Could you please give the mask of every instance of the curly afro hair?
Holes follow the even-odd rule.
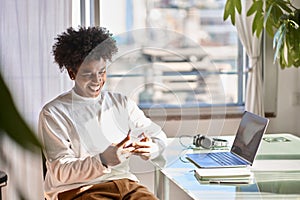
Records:
[[[90,27],[86,28],[80,26],[78,30],[75,30],[71,27],[64,32],[56,38],[56,42],[53,46],[53,53],[55,61],[59,66],[62,72],[65,68],[70,69],[76,72],[82,63],[86,61],[100,60],[100,58],[111,61],[113,54],[117,53],[118,49],[116,45],[116,41],[112,38],[112,34],[105,28],[101,27]]]

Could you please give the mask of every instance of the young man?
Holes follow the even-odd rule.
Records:
[[[109,31],[104,28],[96,27],[82,28],[77,30],[70,28],[56,38],[56,42],[53,47],[53,55],[61,70],[67,69],[70,79],[74,81],[74,87],[69,91],[59,96],[44,106],[40,114],[39,123],[39,135],[44,146],[44,154],[46,158],[47,173],[45,179],[45,197],[52,200],[64,199],[157,199],[147,188],[139,184],[135,175],[130,172],[128,157],[136,155],[144,159],[151,159],[157,156],[165,147],[166,136],[159,126],[146,117],[133,101],[120,94],[101,90],[106,80],[106,64],[117,51],[116,43]]]

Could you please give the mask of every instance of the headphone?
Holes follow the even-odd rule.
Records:
[[[199,134],[198,134],[193,137],[193,145],[195,145],[197,147],[202,147],[206,149],[209,149],[213,147],[227,147],[228,145],[228,141],[223,139],[213,138],[211,139],[203,135]]]

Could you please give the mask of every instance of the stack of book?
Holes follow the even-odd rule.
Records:
[[[195,172],[195,177],[202,183],[207,183],[228,184],[252,184],[254,181],[253,173],[249,170],[251,169],[244,167],[246,168],[201,168],[195,169],[194,174]]]

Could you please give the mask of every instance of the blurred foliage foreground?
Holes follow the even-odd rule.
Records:
[[[14,141],[23,148],[29,150],[33,152],[37,152],[41,149],[41,144],[34,133],[29,127],[19,113],[14,103],[11,95],[5,83],[1,74],[0,75],[0,108],[1,112],[0,113],[0,138],[2,142],[2,136],[6,135],[10,137]]]
[[[0,115],[0,158],[1,166],[8,166],[9,169],[12,164],[8,157],[4,155],[3,142],[4,142],[3,137],[6,135],[19,145],[20,147],[33,153],[41,153],[41,145],[39,141],[34,133],[29,127],[19,113],[14,103],[11,95],[5,83],[0,72],[0,110],[1,108]],[[17,192],[21,200],[25,200],[26,199],[19,188],[17,188]],[[9,148],[8,151],[9,153]]]

